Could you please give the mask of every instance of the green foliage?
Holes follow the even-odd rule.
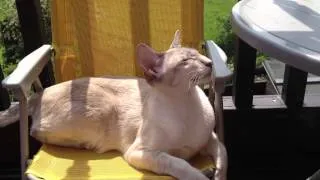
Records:
[[[7,17],[8,15],[16,13],[15,8],[14,10],[15,4],[14,5],[15,1],[13,0],[0,0],[0,21],[1,21]]]
[[[219,25],[216,30],[219,35],[216,39],[216,43],[224,50],[229,58],[228,57],[228,62],[229,64],[233,62],[234,57],[235,53],[235,35],[232,31],[231,22],[230,16],[220,16],[222,17],[218,17],[217,20],[219,23]]]
[[[228,59],[228,64],[231,69],[233,69],[233,65],[235,50],[234,42],[235,36],[232,31],[230,19],[230,15],[233,5],[238,1],[234,0],[205,0],[205,6],[204,27],[205,31],[204,34],[206,40],[212,40],[216,43],[226,52]]]
[[[229,15],[230,15],[232,7],[238,1],[236,0],[204,0],[204,35],[205,39],[210,40],[214,40],[215,42],[220,35],[221,34],[217,31],[221,26],[222,22],[217,20],[218,18],[225,17]]]
[[[2,53],[3,55],[4,48],[1,43],[0,45],[0,65],[4,64],[3,63],[3,58]]]
[[[4,74],[6,76],[13,71],[16,66],[18,62],[23,56],[23,42],[19,27],[18,18],[15,8],[15,4],[13,0],[0,0],[1,9],[0,18],[0,43],[1,41],[0,55],[1,63]]]
[[[50,0],[40,0],[41,5],[42,17],[43,24],[44,28],[44,31],[45,43],[51,43],[52,39],[51,22],[51,13]]]
[[[5,77],[11,73],[12,73],[15,68],[16,68],[17,64],[12,63],[6,64],[4,64],[4,57],[3,59],[4,48],[1,44],[0,46],[0,64],[3,71]]]
[[[13,70],[18,62],[23,58],[24,54],[23,39],[20,30],[19,20],[17,14],[15,5],[14,0],[0,0],[0,43],[3,47],[0,52],[0,58],[5,76]],[[44,34],[44,43],[51,43],[51,27],[50,4],[50,0],[40,0],[41,4],[42,18]]]
[[[235,41],[236,35],[233,33],[231,23],[231,10],[233,6],[237,1],[235,0],[205,0],[205,14],[204,19],[205,25],[204,30],[205,28],[204,36],[205,34],[205,39],[214,41],[226,52],[228,59],[228,65],[230,69],[234,69],[233,68],[235,53]],[[257,57],[256,66],[259,67],[266,58],[266,55],[258,52]]]
[[[16,63],[23,57],[23,41],[22,36],[20,32],[19,25],[17,18],[17,14],[13,14],[9,16],[8,16],[3,20],[0,23],[0,29],[2,41],[3,44],[5,49],[4,54],[4,62],[5,64]]]
[[[17,65],[18,64],[11,63],[9,64],[5,64],[3,67],[3,72],[5,76],[6,76],[12,73],[16,67]]]
[[[263,61],[264,61],[266,60],[270,57],[265,54],[260,52],[257,53],[256,66],[258,67],[262,66]]]

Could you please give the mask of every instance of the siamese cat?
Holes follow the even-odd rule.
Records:
[[[137,49],[137,60],[144,73],[144,78],[112,77],[97,77],[83,78],[65,82],[46,88],[43,92],[35,94],[28,101],[29,113],[32,117],[33,121],[31,129],[31,135],[40,141],[45,143],[63,146],[89,149],[101,153],[111,150],[117,150],[123,153],[125,160],[135,168],[149,170],[156,173],[170,175],[178,179],[187,180],[204,180],[209,179],[186,161],[199,152],[211,156],[216,166],[215,180],[226,180],[227,157],[226,150],[214,131],[215,119],[213,108],[205,94],[198,85],[202,83],[209,83],[214,77],[212,61],[194,49],[181,47],[180,42],[180,34],[178,30],[170,47],[166,52],[158,52],[145,44],[138,44]],[[0,113],[0,126],[19,120],[18,105],[12,105],[9,109]]]

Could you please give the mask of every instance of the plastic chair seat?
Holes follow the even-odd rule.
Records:
[[[120,152],[115,151],[111,151],[101,154],[96,153],[92,151],[79,149],[61,147],[50,145],[43,145],[36,155],[34,157],[26,172],[30,176],[36,177],[47,180],[64,179],[64,180],[71,179],[77,180],[84,179],[98,180],[115,179],[119,180],[124,179],[136,180],[137,179],[155,179],[164,180],[175,179],[169,176],[161,176],[148,171],[138,170],[129,165],[123,158]],[[203,171],[215,168],[211,161],[208,157],[197,155],[189,161],[195,167]]]

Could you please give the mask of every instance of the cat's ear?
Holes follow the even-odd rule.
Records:
[[[180,30],[176,30],[176,32],[175,32],[173,40],[170,46],[170,48],[176,48],[181,47],[181,40],[180,33],[181,35]]]
[[[155,80],[159,80],[163,73],[162,70],[163,58],[163,54],[157,52],[147,45],[142,43],[137,45],[137,59],[139,64],[143,71],[145,78],[149,83]]]

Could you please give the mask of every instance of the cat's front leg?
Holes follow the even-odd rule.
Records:
[[[170,175],[178,179],[187,180],[207,180],[209,179],[205,176],[198,170],[192,167],[189,163],[182,159],[172,156],[167,153],[158,151],[148,150],[143,150],[129,149],[125,154],[125,158],[128,163],[135,167],[139,169],[143,169],[151,171],[160,174]]]
[[[211,156],[214,162],[216,167],[215,176],[215,180],[226,180],[227,178],[227,154],[225,146],[220,142],[217,136],[213,131],[212,134],[209,139],[208,143],[205,148],[201,151],[203,154]]]

